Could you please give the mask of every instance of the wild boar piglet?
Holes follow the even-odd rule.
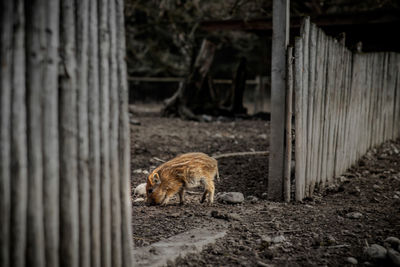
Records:
[[[213,203],[214,199],[214,190],[215,192],[214,180],[216,176],[219,180],[218,165],[217,160],[203,153],[187,153],[178,156],[169,161],[162,164],[149,174],[146,187],[147,203],[154,204],[166,205],[172,196],[178,193],[181,204],[184,204],[184,195],[186,189],[200,186],[204,186],[204,192],[200,202],[203,203],[208,195],[209,199],[209,203]]]

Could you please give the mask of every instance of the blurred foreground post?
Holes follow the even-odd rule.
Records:
[[[272,48],[271,77],[271,124],[270,147],[269,167],[268,186],[268,197],[272,200],[283,200],[284,157],[285,153],[284,143],[285,137],[285,101],[286,79],[286,50],[289,40],[289,12],[290,0],[273,0],[273,25]]]
[[[130,168],[127,76],[125,62],[125,36],[123,10],[123,0],[50,0],[16,1],[0,0],[0,63],[0,235],[0,266],[132,266],[132,247],[129,173]]]

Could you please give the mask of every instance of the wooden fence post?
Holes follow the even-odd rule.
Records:
[[[300,201],[304,198],[305,190],[304,191],[305,183],[305,174],[304,170],[305,166],[303,158],[304,158],[305,147],[303,135],[304,135],[303,126],[303,115],[302,117],[303,109],[303,97],[302,88],[303,84],[302,80],[303,68],[303,39],[298,36],[295,40],[295,53],[294,76],[294,83],[295,105],[295,147],[295,179],[296,200]]]
[[[286,50],[289,40],[289,0],[273,0],[273,30],[272,47],[271,80],[271,130],[269,166],[268,189],[268,195],[269,199],[278,200],[283,200],[283,192],[284,158],[285,153],[284,146],[285,134],[284,130],[285,126],[285,108],[286,66]]]
[[[286,90],[286,99],[285,103],[286,107],[286,116],[285,121],[286,119],[285,130],[285,144],[286,142],[284,165],[284,182],[283,186],[284,194],[284,198],[285,202],[290,202],[291,198],[291,171],[292,149],[292,116],[293,84],[293,47],[288,47],[287,54],[287,62],[286,66],[287,70],[286,75],[287,75]]]

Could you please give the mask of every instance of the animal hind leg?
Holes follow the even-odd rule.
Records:
[[[213,182],[214,181],[204,182],[205,188],[204,192],[202,196],[201,202],[202,204],[205,200],[207,196],[208,193],[209,197],[209,203],[212,204],[214,200],[214,197],[215,187]]]

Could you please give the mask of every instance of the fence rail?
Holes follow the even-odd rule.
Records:
[[[132,76],[128,77],[128,80],[134,82],[161,82],[159,83],[170,82],[175,83],[184,81],[185,78],[181,77],[141,77]],[[230,79],[213,79],[213,83],[218,84],[232,84],[232,80]],[[258,85],[259,81],[256,79],[252,80],[246,80],[246,84],[249,85]]]
[[[294,63],[288,65],[289,70],[293,70],[294,77],[293,81],[295,109],[295,153],[296,201],[312,196],[315,187],[323,187],[351,166],[370,148],[388,140],[400,137],[400,55],[392,52],[368,53],[353,53],[349,50],[339,41],[327,35],[313,24],[306,17],[301,29],[301,37],[296,37],[294,52]]]

